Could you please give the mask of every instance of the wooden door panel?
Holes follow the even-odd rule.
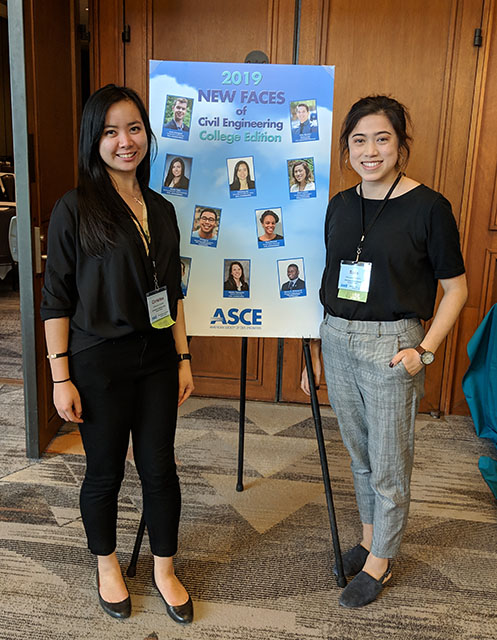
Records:
[[[77,103],[73,81],[75,76],[75,2],[62,3],[57,0],[51,0],[41,3],[32,0],[25,4],[26,87],[29,137],[32,142],[30,150],[30,195],[32,227],[41,229],[41,254],[46,253],[46,231],[53,205],[62,194],[75,186],[77,137],[76,128],[76,115]],[[38,399],[38,455],[42,452],[60,427],[61,422],[52,403],[52,388],[50,370],[47,362],[43,326],[39,314],[43,273],[37,271],[35,263],[34,284],[34,306]]]
[[[483,3],[479,0],[437,0],[433,1],[407,0],[401,4],[392,0],[382,0],[372,3],[367,0],[333,0],[329,2],[309,3],[309,11],[302,12],[300,64],[332,64],[336,65],[331,175],[331,194],[357,183],[357,175],[352,171],[339,171],[338,139],[341,123],[352,103],[368,94],[385,94],[394,96],[409,108],[414,123],[412,152],[407,174],[427,185],[441,191],[451,200],[456,220],[461,221],[468,157],[468,141],[471,131],[474,92],[479,50],[472,45],[474,28],[480,25]],[[421,406],[422,411],[448,410],[446,378],[453,373],[449,371],[454,340],[454,336],[437,351],[437,361],[427,369],[426,394]],[[286,340],[282,390],[282,399],[289,401],[303,401],[297,378],[290,373],[300,370],[302,363],[302,348],[300,342],[289,348]],[[319,42],[310,38],[313,29],[322,35]]]
[[[190,344],[190,349],[192,354],[195,385],[195,394],[201,396],[238,397],[240,389],[241,338],[225,337],[219,338],[193,337]],[[261,339],[249,338],[247,352],[247,397],[254,400],[276,401],[276,383],[277,339]]]
[[[349,187],[356,179],[351,172],[343,174],[338,170],[338,133],[341,120],[352,102],[367,93],[388,93],[403,101],[410,109],[414,123],[414,143],[409,174],[446,195],[451,201],[456,219],[465,233],[472,140],[475,134],[473,98],[477,68],[482,65],[478,49],[473,46],[473,32],[494,3],[485,3],[481,0],[407,0],[401,4],[392,0],[303,0],[300,20],[299,64],[336,64],[336,77],[331,182],[331,192]],[[126,44],[124,56],[126,84],[135,87],[145,98],[147,90],[144,56],[161,59],[228,61],[241,61],[250,49],[266,50],[272,62],[291,63],[295,3],[290,0],[257,1],[235,7],[225,0],[201,3],[191,0],[175,4],[160,0],[125,0],[125,22],[131,25],[131,41]],[[463,312],[460,325],[437,354],[437,363],[428,370],[427,394],[422,408],[449,410],[453,391],[453,378],[460,373],[457,361],[471,323]],[[298,381],[302,355],[300,341],[285,340],[285,368],[283,375],[283,400],[302,401]],[[493,262],[489,257],[488,270],[490,284]],[[213,380],[218,380],[219,371],[213,371]]]
[[[91,54],[90,58],[92,91],[111,83],[121,85],[125,84],[124,61],[124,46],[122,37],[123,23],[123,0],[89,0],[89,22]]]
[[[457,414],[468,414],[468,407],[462,391],[461,382],[469,363],[465,346],[486,314],[497,301],[497,96],[497,20],[494,1],[488,27],[482,31],[486,34],[487,61],[483,70],[481,101],[477,106],[478,112],[476,144],[474,150],[475,165],[469,191],[469,202],[467,218],[465,222],[466,230],[464,246],[468,280],[469,298],[461,317],[459,328],[458,348],[454,356],[454,374],[451,384],[452,411]]]
[[[131,40],[126,44],[124,56],[126,84],[134,88],[148,101],[148,68],[147,59],[223,62],[243,62],[250,51],[258,49],[268,54],[271,62],[292,63],[295,2],[291,0],[260,0],[234,5],[230,0],[212,0],[206,3],[190,0],[174,3],[164,0],[148,0],[142,3],[137,0],[125,0],[125,21],[130,27]],[[239,393],[240,359],[241,343],[239,338],[215,337],[194,337],[191,343],[196,395],[237,397]],[[276,400],[277,339],[251,339],[248,344],[247,398],[257,400]]]
[[[183,60],[217,62],[243,62],[247,53],[255,49],[263,50],[269,55],[272,40],[271,19],[274,3],[266,0],[253,0],[249,3],[239,3],[235,5],[228,0],[212,0],[208,2],[199,2],[195,0],[184,0],[180,2],[171,2],[155,0],[153,12],[153,50],[155,59],[170,60]]]

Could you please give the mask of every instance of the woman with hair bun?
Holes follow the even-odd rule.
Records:
[[[279,217],[274,211],[270,210],[266,210],[260,217],[260,222],[264,230],[264,234],[258,238],[258,242],[270,242],[276,240],[282,240],[283,236],[275,232],[276,225],[279,223]]]
[[[376,599],[392,576],[392,560],[397,555],[407,520],[410,498],[410,481],[413,462],[415,416],[423,394],[425,370],[435,359],[435,353],[453,326],[467,298],[467,289],[457,227],[449,203],[443,196],[404,174],[409,156],[408,111],[396,100],[386,96],[369,96],[355,103],[345,118],[340,135],[341,164],[349,166],[360,178],[359,184],[334,196],[328,206],[325,225],[326,261],[319,295],[326,314],[320,329],[321,339],[312,342],[314,377],[318,385],[321,373],[320,352],[321,347],[330,402],[336,414],[344,443],[349,451],[362,530],[359,543],[343,554],[344,573],[353,579],[342,592],[339,602],[344,607],[361,607]],[[444,291],[441,301],[433,317],[438,282]],[[308,375],[305,369],[302,376],[302,389],[309,394]],[[421,323],[434,317],[426,333]]]

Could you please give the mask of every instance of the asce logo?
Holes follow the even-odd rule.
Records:
[[[211,318],[210,324],[213,325],[220,323],[224,325],[238,325],[240,322],[245,325],[262,325],[262,309],[251,309],[249,308],[241,310],[234,308],[229,309],[226,314],[221,308],[217,308]]]

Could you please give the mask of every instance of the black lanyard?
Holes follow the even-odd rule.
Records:
[[[158,291],[159,287],[156,264],[155,260],[152,255],[152,244],[144,230],[141,224],[130,207],[128,206],[131,216],[138,226],[140,230],[148,249],[148,256],[151,260],[155,290]]]
[[[362,181],[359,186],[360,194],[361,218],[361,227],[362,233],[361,238],[357,247],[357,253],[355,262],[358,262],[363,248],[365,238],[377,220],[379,216],[385,207],[389,199],[395,188],[401,180],[403,173],[399,171],[399,173],[376,212],[368,227],[365,230],[365,219],[364,200],[362,188]]]

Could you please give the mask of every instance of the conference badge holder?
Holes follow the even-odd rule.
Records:
[[[338,298],[340,298],[365,303],[367,300],[369,289],[372,266],[372,262],[359,262],[342,260],[340,268]]]
[[[146,294],[150,322],[153,327],[157,329],[167,328],[173,325],[174,321],[171,316],[167,294],[167,287],[164,286]]]

